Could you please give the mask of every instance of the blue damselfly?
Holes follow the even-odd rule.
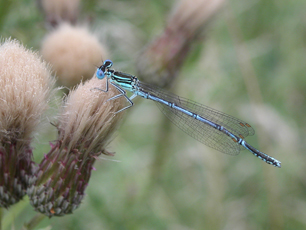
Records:
[[[108,100],[112,100],[123,96],[131,104],[115,112],[118,113],[133,106],[132,99],[138,96],[155,101],[160,109],[172,122],[189,135],[202,143],[219,151],[231,155],[238,155],[241,149],[246,149],[256,156],[269,164],[277,167],[281,167],[281,162],[260,151],[253,147],[244,140],[245,137],[254,135],[255,131],[249,124],[241,120],[211,108],[173,94],[155,86],[141,82],[135,76],[111,69],[113,62],[107,59],[97,70],[96,76],[100,79],[106,78],[106,89],[94,88],[107,92],[109,83],[115,87],[120,93]],[[129,98],[126,94],[127,90],[134,94]]]

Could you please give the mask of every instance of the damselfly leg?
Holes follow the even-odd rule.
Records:
[[[115,84],[111,83],[110,84],[112,85],[121,93],[113,97],[108,99],[107,101],[113,100],[118,98],[122,96],[126,98],[125,99],[131,104],[121,109],[114,113],[116,114],[121,112],[133,106],[135,104],[132,101],[132,99],[136,96],[132,95],[130,99],[126,94],[126,91],[125,91]]]

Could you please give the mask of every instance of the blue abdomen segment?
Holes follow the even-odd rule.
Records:
[[[247,143],[246,141],[242,140],[240,144],[245,148],[255,155],[255,156],[271,165],[281,168],[281,162],[270,156],[258,150],[252,146]]]

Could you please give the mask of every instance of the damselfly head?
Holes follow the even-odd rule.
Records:
[[[105,76],[104,72],[101,68],[100,66],[97,70],[96,75],[98,79],[103,79]]]
[[[111,60],[107,59],[106,61],[105,59],[103,66],[108,69],[112,67],[113,63]]]
[[[97,70],[96,75],[98,79],[103,79],[105,76],[106,68],[107,70],[112,67],[113,63],[111,60],[108,59],[104,61],[103,65],[100,66]]]

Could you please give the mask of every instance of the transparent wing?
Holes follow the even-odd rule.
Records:
[[[238,143],[233,141],[230,137],[216,129],[187,115],[182,112],[160,103],[156,103],[163,113],[177,126],[189,135],[199,141],[206,145],[224,153],[232,155],[236,155],[239,154],[241,147]],[[165,91],[157,87],[140,82],[139,82],[138,86],[144,91],[151,94],[173,103],[183,108],[199,115],[206,119],[224,127],[229,131],[242,138],[252,135],[255,133],[253,128],[247,123],[241,120],[216,110],[206,106],[178,96]]]

